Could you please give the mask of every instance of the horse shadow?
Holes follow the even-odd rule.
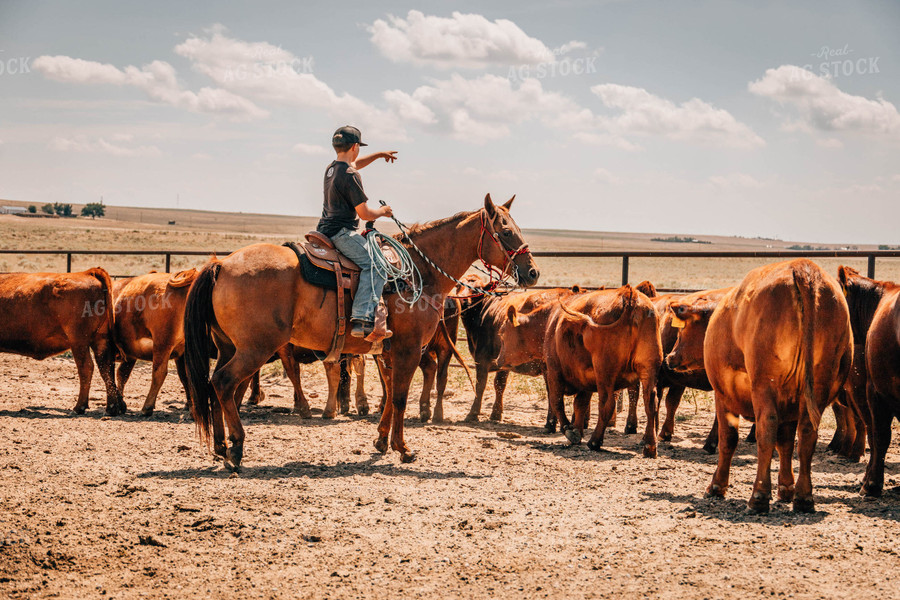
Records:
[[[204,478],[215,479],[234,477],[245,479],[266,480],[296,478],[325,479],[334,479],[361,475],[366,476],[381,475],[394,477],[401,476],[409,476],[424,480],[461,479],[485,479],[491,476],[471,474],[460,471],[440,471],[413,469],[384,461],[381,453],[375,453],[367,459],[360,461],[342,461],[332,465],[317,464],[304,461],[293,461],[280,466],[270,465],[258,465],[242,466],[239,472],[235,474],[217,465],[198,468],[188,468],[164,471],[150,471],[138,474],[137,478],[184,479]]]
[[[769,513],[754,513],[747,508],[746,499],[733,497],[719,498],[709,498],[688,494],[677,494],[660,491],[645,491],[640,493],[645,500],[665,501],[675,504],[687,504],[684,508],[679,509],[676,514],[689,518],[694,518],[699,515],[711,519],[715,519],[732,523],[760,523],[791,526],[813,525],[824,520],[830,513],[818,507],[814,513],[797,513],[793,511],[791,503],[772,502]],[[814,496],[817,506],[843,501],[839,499]]]

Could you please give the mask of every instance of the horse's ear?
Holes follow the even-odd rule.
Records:
[[[493,202],[489,193],[485,195],[484,207],[489,217],[493,217],[496,212],[496,208]]]
[[[503,207],[509,210],[514,201],[516,196],[514,194],[507,202],[503,204]]]

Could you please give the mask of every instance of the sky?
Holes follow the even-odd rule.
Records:
[[[900,3],[893,1],[617,1],[377,2],[100,2],[0,1],[0,198],[33,201],[183,208],[314,216],[321,212],[323,173],[333,157],[329,139],[337,126],[359,126],[370,151],[398,151],[397,163],[375,162],[360,173],[370,199],[388,201],[403,222],[423,221],[477,208],[487,192],[501,202],[516,194],[513,216],[523,228],[756,236],[815,242],[900,244]]]

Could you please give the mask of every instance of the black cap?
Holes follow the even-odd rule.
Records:
[[[367,144],[361,141],[361,133],[359,129],[351,126],[344,126],[336,130],[331,141],[333,145],[351,145],[357,143],[361,146],[367,146]]]

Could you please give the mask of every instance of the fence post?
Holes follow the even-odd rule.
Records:
[[[875,279],[875,262],[876,258],[873,254],[868,256],[867,273],[867,277],[871,279]]]
[[[629,280],[629,256],[625,253],[622,258],[622,286],[626,285]]]
[[[165,257],[165,271],[166,273],[170,273],[171,261],[171,254],[166,252]]]
[[[66,253],[67,261],[66,271],[67,273],[71,273],[72,260],[72,254],[70,253]]]

